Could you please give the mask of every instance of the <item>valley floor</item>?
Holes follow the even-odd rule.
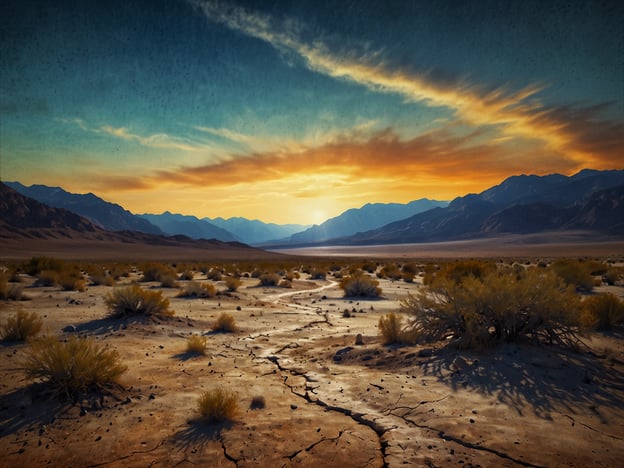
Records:
[[[1,320],[20,309],[39,312],[50,335],[90,335],[118,350],[129,369],[123,378],[123,386],[100,398],[71,403],[42,397],[39,386],[26,381],[18,367],[27,344],[4,344],[0,349],[0,466],[97,466],[116,467],[139,466],[315,466],[373,467],[420,466],[514,466],[618,467],[624,457],[624,330],[587,337],[589,348],[577,353],[554,347],[512,344],[483,353],[463,352],[435,347],[382,345],[376,324],[382,314],[398,310],[400,300],[419,285],[382,280],[383,298],[378,300],[345,299],[334,280],[295,279],[293,289],[257,287],[257,279],[246,278],[238,292],[207,299],[173,298],[177,290],[163,289],[175,311],[174,318],[148,321],[107,319],[104,298],[111,288],[91,285],[86,292],[67,292],[51,287],[25,288],[30,301],[2,303]],[[195,422],[197,397],[217,385],[237,392],[240,410],[234,421],[217,427]],[[209,327],[224,310],[234,316],[240,330],[232,334],[212,334]],[[196,356],[186,353],[186,336],[201,333],[208,337],[208,355]],[[252,397],[264,396],[266,407],[250,409]],[[142,283],[145,288],[157,288],[156,283]],[[356,335],[361,333],[363,344],[356,345]],[[61,331],[70,324],[75,332]]]

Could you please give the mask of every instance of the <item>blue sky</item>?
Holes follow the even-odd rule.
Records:
[[[404,202],[423,197],[446,199],[484,189],[515,173],[573,173],[585,167],[604,169],[624,167],[624,34],[624,8],[620,2],[446,1],[323,1],[213,2],[180,0],[160,1],[7,1],[0,6],[2,19],[0,61],[0,178],[61,186],[73,192],[93,192],[134,212],[178,212],[200,216],[243,216],[275,222],[313,223],[368,202]]]

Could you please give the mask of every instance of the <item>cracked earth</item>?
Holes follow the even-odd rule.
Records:
[[[100,285],[83,292],[64,292],[54,288],[25,288],[32,301],[4,304],[2,319],[20,309],[39,312],[49,333],[91,335],[117,349],[129,369],[118,388],[74,403],[47,398],[40,385],[27,382],[17,365],[28,345],[12,344],[0,347],[0,466],[89,466],[96,467],[159,466],[316,466],[393,467],[400,466],[591,466],[618,467],[624,457],[624,341],[621,333],[588,337],[589,348],[577,353],[546,346],[510,345],[482,354],[457,351],[440,347],[385,347],[376,333],[379,316],[398,309],[398,301],[419,285],[382,280],[383,300],[346,300],[334,280],[294,280],[292,289],[256,287],[257,280],[247,279],[237,293],[208,299],[174,299],[177,290],[164,290],[177,314],[171,320],[117,321],[107,319],[104,297],[110,289]],[[237,392],[240,412],[234,420],[217,426],[196,422],[196,400],[202,392],[218,385]],[[233,334],[209,334],[212,323],[224,311],[234,315],[240,330]],[[186,354],[186,336],[200,333],[209,337],[206,357]],[[252,409],[251,399],[262,395],[267,405]],[[62,332],[67,325],[74,325],[75,332]]]

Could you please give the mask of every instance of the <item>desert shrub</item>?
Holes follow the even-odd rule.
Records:
[[[361,265],[361,269],[366,272],[371,274],[375,272],[377,268],[377,264],[373,262],[365,262]]]
[[[64,262],[61,260],[48,257],[32,257],[27,263],[22,266],[25,272],[32,276],[35,276],[45,270],[60,272],[64,266]]]
[[[124,287],[116,288],[106,296],[105,301],[111,316],[116,317],[121,317],[131,315],[142,315],[171,316],[175,313],[169,309],[169,300],[163,297],[161,291],[152,291],[144,290],[136,284]]]
[[[614,285],[624,280],[624,267],[611,267],[603,274],[603,280],[606,284],[610,285]]]
[[[343,277],[340,283],[340,287],[343,289],[345,297],[380,297],[382,290],[378,286],[379,282],[376,280],[361,272],[356,272],[351,275]]]
[[[380,278],[384,278],[389,279],[394,281],[401,279],[402,275],[400,270],[397,265],[393,264],[388,264],[383,267],[376,275]]]
[[[57,280],[61,287],[65,291],[84,291],[86,288],[86,283],[82,276],[81,271],[74,269],[67,269],[60,272],[57,276]]]
[[[201,298],[214,297],[216,294],[216,290],[215,286],[209,283],[201,283],[194,281],[190,281],[178,295],[178,297],[203,297]]]
[[[237,395],[220,387],[205,392],[201,394],[198,400],[198,411],[202,418],[209,423],[218,423],[234,419],[238,413]]]
[[[37,275],[37,279],[33,285],[38,286],[49,287],[58,284],[59,272],[52,270],[43,270]]]
[[[289,271],[285,273],[284,278],[286,280],[291,282],[295,280],[300,278],[300,274],[298,272],[294,271]]]
[[[606,293],[588,297],[583,302],[583,323],[587,326],[595,328],[599,330],[606,330],[620,323],[624,322],[624,303],[618,297],[611,293]]]
[[[0,300],[21,300],[25,298],[23,294],[23,285],[14,283],[9,283],[9,275],[5,272],[0,272]]]
[[[241,280],[235,277],[229,276],[225,278],[224,282],[227,289],[232,292],[236,291],[241,285],[242,284]]]
[[[181,272],[178,279],[182,281],[192,281],[194,277],[194,273],[193,272],[189,270],[184,270],[186,271]]]
[[[235,320],[233,316],[228,313],[222,312],[215,322],[212,327],[212,331],[218,333],[222,333],[235,332],[237,328],[235,324]]]
[[[115,280],[113,276],[105,271],[98,271],[92,273],[89,277],[92,285],[97,285],[114,286]]]
[[[380,317],[378,324],[380,333],[382,336],[385,344],[409,344],[413,342],[410,335],[410,331],[404,327],[402,317],[395,313],[390,313]]]
[[[322,280],[326,279],[326,273],[324,270],[318,269],[313,269],[309,271],[310,280],[311,279],[317,279]]]
[[[265,273],[259,276],[259,285],[267,287],[272,286],[276,286],[279,284],[281,277],[275,273]]]
[[[199,354],[204,355],[206,354],[207,340],[205,336],[196,335],[192,335],[187,338],[187,352],[191,353],[195,353]]]
[[[587,265],[577,261],[563,259],[555,262],[550,267],[566,284],[574,286],[577,290],[585,292],[591,292],[594,284],[593,278]]]
[[[122,364],[118,352],[99,344],[92,338],[81,338],[74,336],[62,341],[50,335],[31,341],[31,345],[22,364],[27,377],[31,379],[42,379],[50,384],[58,395],[69,397],[78,393],[96,389],[115,382],[128,368]]]
[[[402,266],[401,270],[403,273],[407,273],[411,274],[415,276],[419,271],[419,267],[414,263],[407,263]]]
[[[222,279],[222,273],[220,269],[214,268],[211,269],[206,273],[207,279],[214,281],[221,281]]]
[[[19,310],[16,315],[8,318],[6,323],[1,326],[0,333],[0,337],[6,341],[25,341],[39,333],[41,330],[43,322],[37,314],[33,312],[30,313]]]
[[[584,266],[591,276],[599,276],[603,275],[607,272],[608,268],[607,264],[596,260],[592,260],[584,263]]]
[[[404,272],[402,275],[403,280],[407,283],[413,283],[415,275],[413,273],[409,272]]]
[[[435,278],[446,278],[458,284],[464,279],[468,277],[473,277],[479,279],[483,278],[489,273],[495,270],[494,265],[488,262],[473,260],[463,260],[442,265],[436,272],[431,267],[425,269],[425,278],[427,278],[427,272],[432,273]],[[429,280],[433,281],[433,279],[430,275]]]
[[[447,277],[438,277],[428,286],[419,291],[416,296],[408,296],[402,303],[402,310],[411,316],[407,328],[417,341],[450,340],[461,348],[484,348],[502,341],[516,341],[522,337],[541,338],[549,341],[571,346],[577,346],[580,321],[580,301],[573,288],[567,287],[554,273],[538,269],[530,269],[520,275],[511,271],[492,271],[480,279],[470,275],[457,282]]]
[[[140,266],[143,273],[142,281],[146,282],[150,282],[155,281],[162,282],[163,279],[172,278],[174,282],[176,278],[176,273],[175,269],[167,265],[162,264],[160,263],[150,262]]]

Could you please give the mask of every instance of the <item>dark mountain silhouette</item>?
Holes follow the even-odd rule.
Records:
[[[283,225],[271,223],[265,223],[259,220],[251,220],[241,217],[234,217],[226,219],[220,217],[215,219],[203,218],[203,219],[234,234],[240,241],[253,245],[258,244],[272,240],[283,238],[302,231],[310,227],[298,224],[287,224]]]
[[[191,258],[196,259],[203,255],[208,258],[261,258],[273,255],[238,242],[225,242],[214,239],[206,240],[195,240],[181,235],[168,237],[135,231],[107,231],[96,225],[87,219],[65,209],[48,206],[34,199],[25,196],[0,182],[0,258],[26,258],[34,254],[53,255],[74,258],[139,258],[157,259],[165,257],[178,259],[183,258]]]
[[[615,233],[620,232],[623,218],[620,187],[624,182],[624,170],[601,171],[584,170],[570,177],[557,174],[545,176],[525,175],[510,177],[501,183],[479,194],[471,194],[456,198],[445,208],[436,208],[370,231],[325,242],[341,244],[374,244],[427,242],[465,239],[505,233],[532,233],[544,231],[581,229]]]
[[[119,205],[108,202],[91,193],[85,194],[74,194],[66,191],[59,187],[51,187],[43,185],[34,185],[27,187],[18,182],[6,182],[7,185],[23,195],[34,199],[49,206],[57,208],[63,208],[86,218],[102,228],[111,231],[122,231],[126,230],[137,231],[152,234],[165,234],[162,230],[148,221],[131,213]]]
[[[98,232],[103,230],[87,219],[65,209],[50,207],[35,200],[24,196],[3,183],[0,183],[0,222],[3,228],[10,229],[45,228],[74,230],[84,232]]]
[[[426,211],[436,207],[446,206],[447,202],[423,198],[406,204],[390,203],[370,203],[356,209],[349,209],[338,216],[330,219],[319,225],[315,225],[302,232],[294,234],[288,238],[274,241],[270,244],[293,245],[315,243],[322,242],[334,238],[346,236],[380,227],[397,220],[404,219],[412,215]]]
[[[159,215],[151,214],[143,214],[139,216],[159,228],[165,233],[169,235],[184,235],[194,239],[216,239],[228,242],[240,240],[230,232],[215,225],[207,221],[199,219],[193,216],[174,214],[167,211]]]

